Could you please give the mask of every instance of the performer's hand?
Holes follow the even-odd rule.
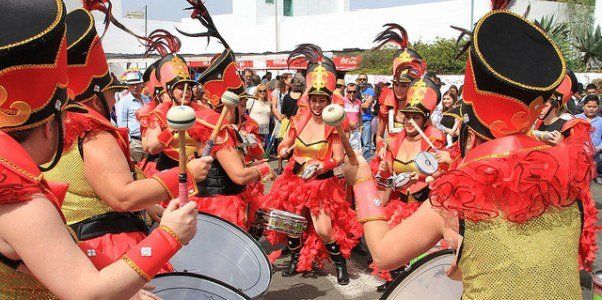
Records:
[[[384,160],[379,163],[379,167],[378,168],[379,172],[383,172],[387,171],[387,164]]]
[[[382,147],[378,150],[378,154],[377,155],[380,159],[385,160],[386,156],[386,147]]]
[[[213,161],[213,159],[210,155],[205,157],[198,158],[192,160],[187,163],[187,168],[188,172],[192,175],[195,181],[204,181]]]
[[[446,151],[439,151],[435,153],[435,156],[438,162],[448,164],[452,162],[450,153]]]
[[[345,166],[343,170],[344,175],[347,182],[352,185],[359,179],[368,178],[372,177],[372,175],[369,164],[366,161],[362,154],[357,150],[355,150],[356,156],[359,163],[358,166],[354,166],[349,162],[349,158],[345,155],[344,162]]]
[[[160,222],[162,216],[165,209],[162,206],[155,204],[150,207],[146,209],[146,211],[150,218],[154,221],[158,223]]]
[[[160,225],[166,226],[174,231],[185,245],[195,236],[197,229],[197,217],[198,213],[197,208],[197,203],[192,200],[178,209],[179,199],[174,199],[169,204],[165,210],[161,219]]]
[[[558,131],[552,131],[551,133],[550,131],[546,139],[546,142],[551,145],[554,146],[558,145],[562,140],[562,134]]]
[[[278,158],[285,158],[290,154],[291,148],[286,147],[282,147],[284,148],[281,148],[278,154]]]
[[[148,291],[142,290],[140,290],[137,294],[133,296],[130,300],[160,300],[163,299],[159,297],[153,293]]]

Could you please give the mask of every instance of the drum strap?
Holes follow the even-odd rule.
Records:
[[[80,241],[87,240],[102,236],[106,234],[112,234],[128,232],[134,232],[138,231],[148,235],[149,230],[147,225],[144,220],[141,212],[110,212],[104,214],[95,216],[71,225],[70,226],[77,235],[77,237]]]
[[[465,233],[465,220],[460,218],[459,219],[459,235],[463,237],[464,237]],[[459,264],[461,257],[464,244],[465,243],[461,243],[460,247],[458,250],[457,258],[456,263]]]
[[[2,263],[15,270],[17,270],[20,265],[21,265],[22,261],[23,260],[13,260],[0,253],[0,263]]]

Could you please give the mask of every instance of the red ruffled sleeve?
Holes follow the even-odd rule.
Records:
[[[597,217],[597,211],[591,197],[590,184],[594,174],[592,157],[594,152],[589,137],[589,124],[578,124],[572,127],[572,134],[557,147],[539,147],[531,149],[521,149],[484,157],[461,164],[459,168],[446,172],[431,185],[430,203],[434,206],[457,212],[460,218],[476,222],[497,217],[501,213],[504,218],[511,222],[524,223],[543,214],[549,207],[564,208],[580,200],[583,205],[584,222],[580,242],[580,265],[586,269],[590,268],[597,248],[595,237]]]
[[[72,112],[68,111],[64,118],[64,150],[66,151],[70,150],[79,138],[83,138],[86,134],[104,131],[108,132],[114,135],[117,139],[121,149],[125,155],[129,158],[129,136],[126,128],[116,128],[106,119],[95,111],[90,108],[83,106],[89,111],[86,113]]]

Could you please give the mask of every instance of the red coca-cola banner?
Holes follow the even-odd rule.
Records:
[[[210,66],[210,61],[208,60],[206,61],[189,61],[188,63],[189,67],[190,67],[206,68]]]
[[[333,60],[336,66],[336,69],[340,71],[346,71],[353,70],[358,68],[362,60],[362,56],[335,56]]]
[[[241,70],[248,69],[252,69],[254,65],[253,61],[251,60],[237,60],[238,69]]]

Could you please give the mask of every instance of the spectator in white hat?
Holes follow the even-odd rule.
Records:
[[[135,112],[151,100],[142,94],[143,86],[142,74],[137,70],[129,70],[124,74],[125,80],[129,93],[122,97],[116,106],[117,127],[128,128],[130,139],[130,150],[133,161],[138,162],[142,160],[144,156],[141,141],[140,124],[135,115]]]

